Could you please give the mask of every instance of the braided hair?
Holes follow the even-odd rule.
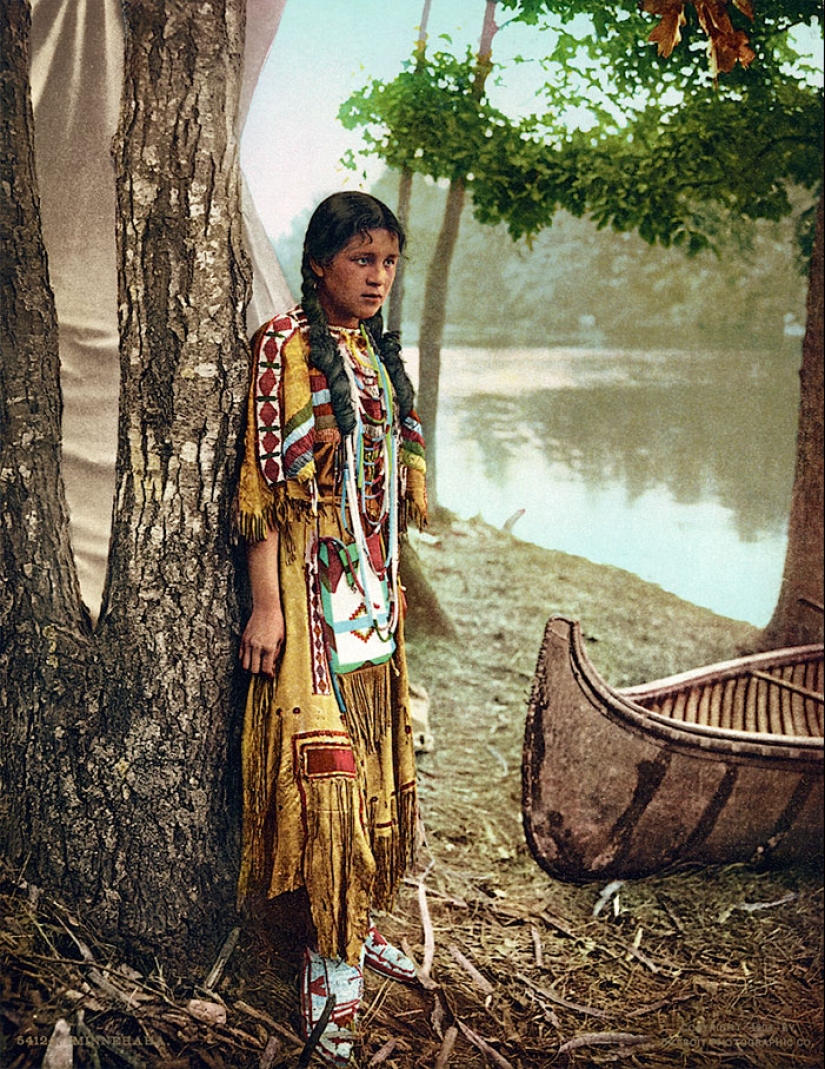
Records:
[[[355,426],[349,382],[341,353],[329,330],[329,324],[318,295],[318,280],[312,268],[312,262],[325,267],[356,236],[366,236],[370,230],[383,229],[397,235],[400,253],[404,248],[405,236],[402,226],[389,208],[376,198],[364,193],[352,191],[333,194],[320,203],[311,217],[305,237],[301,269],[302,279],[302,306],[309,324],[309,344],[312,364],[326,376],[334,416],[342,436],[349,434]],[[414,391],[402,361],[400,339],[397,332],[384,332],[381,311],[363,322],[374,348],[386,368],[396,395],[402,420],[411,412],[414,402]]]

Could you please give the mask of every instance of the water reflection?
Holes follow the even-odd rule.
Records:
[[[546,545],[631,569],[692,600],[728,614],[765,624],[778,592],[793,474],[798,396],[797,364],[793,354],[632,354],[459,350],[446,353],[439,451],[440,500],[463,515],[480,512],[492,522],[503,522],[507,510],[526,506],[534,521],[519,521],[517,534]]]

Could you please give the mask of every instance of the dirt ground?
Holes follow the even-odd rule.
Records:
[[[458,633],[454,639],[434,639],[419,628],[409,635],[411,678],[428,691],[434,747],[418,759],[424,832],[417,867],[407,878],[394,913],[381,919],[382,929],[428,968],[426,982],[405,988],[369,974],[354,1065],[392,1069],[629,1065],[641,1067],[800,1069],[821,1065],[823,1056],[822,875],[817,865],[763,871],[740,865],[709,869],[691,868],[610,888],[562,884],[545,874],[529,854],[520,823],[521,750],[528,695],[545,621],[556,612],[580,619],[590,656],[606,680],[620,687],[737,655],[755,641],[755,629],[692,606],[625,572],[538,548],[476,520],[460,523],[447,515],[414,544],[424,569]],[[296,1033],[297,998],[290,955],[265,948],[245,930],[219,977],[210,983],[131,974],[77,926],[67,939],[66,915],[56,903],[31,903],[7,880],[1,889],[5,918],[0,932],[5,1048],[0,1047],[1,1069],[39,1067],[56,1019],[65,1018],[77,1038],[74,1065],[179,1069],[300,1067],[303,1046]],[[95,958],[81,967],[78,942]]]

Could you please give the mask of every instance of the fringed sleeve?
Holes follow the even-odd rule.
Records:
[[[412,523],[421,530],[427,525],[427,502],[425,445],[417,412],[413,411],[402,421],[401,434],[400,461],[402,468],[404,495],[402,507],[401,525],[405,530]]]
[[[238,534],[249,542],[261,542],[270,528],[279,530],[287,561],[294,555],[293,523],[311,523],[316,507],[315,430],[306,336],[306,318],[298,307],[264,324],[252,338],[252,356],[243,461],[241,466],[235,514],[235,527]]]
[[[268,527],[278,527],[274,490],[266,481],[261,470],[259,455],[257,406],[257,387],[261,352],[269,324],[265,324],[254,335],[251,344],[251,357],[243,452],[234,513],[235,533],[249,543],[265,540]]]
[[[312,395],[304,334],[305,318],[298,308],[271,320],[258,330],[252,340],[252,359],[242,462],[235,514],[236,532],[246,540],[254,542],[265,539],[268,528],[279,530],[288,560],[293,552],[292,523],[311,521],[316,507],[316,467],[314,457],[315,434]]]

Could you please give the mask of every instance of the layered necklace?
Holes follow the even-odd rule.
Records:
[[[343,339],[350,359],[343,361],[350,385],[356,422],[354,431],[345,437],[345,476],[342,489],[342,523],[358,546],[363,561],[371,558],[366,540],[379,532],[386,520],[386,536],[383,540],[383,573],[386,577],[390,602],[389,611],[389,631],[394,631],[398,620],[398,490],[397,437],[395,433],[392,385],[386,369],[374,349],[368,333],[362,323],[360,332],[365,348],[363,352],[353,332],[343,331]],[[363,579],[370,586],[369,576]]]

